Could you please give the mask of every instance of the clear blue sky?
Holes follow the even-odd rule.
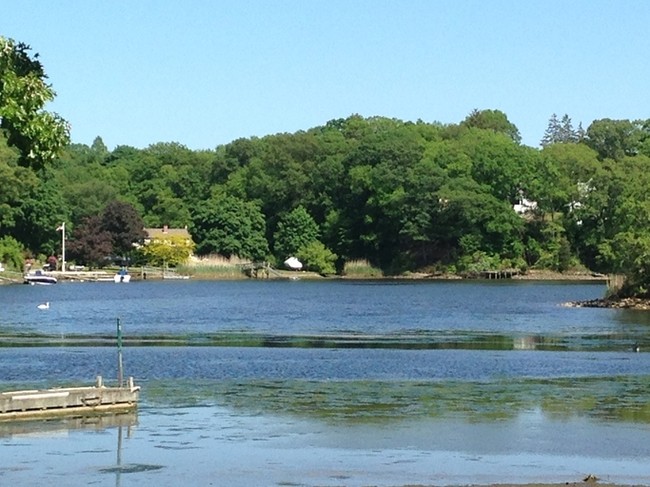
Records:
[[[446,0],[249,0],[222,1],[214,0],[2,0],[0,34],[28,44],[39,54],[58,97],[46,109],[59,113],[72,124],[72,141],[90,145],[99,134],[110,149],[122,144],[143,148],[158,142],[177,142],[193,149],[211,149],[239,138],[307,129],[352,114],[457,124],[473,109],[500,109],[520,130],[524,144],[537,147],[552,113],[569,115],[577,127],[601,118],[650,119],[650,0]]]

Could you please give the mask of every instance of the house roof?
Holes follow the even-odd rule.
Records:
[[[153,238],[162,239],[174,236],[178,237],[182,237],[187,239],[191,239],[191,236],[186,228],[169,228],[165,226],[161,228],[143,228],[146,234],[148,239],[155,239]]]

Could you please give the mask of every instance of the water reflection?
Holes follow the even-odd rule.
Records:
[[[46,420],[31,420],[7,422],[0,422],[0,437],[20,438],[23,437],[44,437],[67,436],[71,431],[78,430],[82,430],[99,432],[113,428],[126,428],[129,432],[132,427],[137,425],[138,418],[137,411],[131,411],[126,413],[91,416],[61,418]]]
[[[630,350],[637,344],[643,352],[650,349],[650,333],[636,325],[623,330],[596,333],[560,334],[503,334],[476,330],[458,331],[443,330],[423,331],[405,331],[400,333],[366,334],[361,332],[329,334],[310,333],[285,335],[278,333],[233,332],[196,334],[186,333],[126,336],[124,340],[125,345],[143,347],[162,347],[166,346],[189,347],[260,347],[265,348],[370,349],[433,350],[460,349],[467,350],[529,350],[552,351],[613,351]],[[110,335],[89,336],[72,334],[63,336],[37,333],[19,334],[0,330],[0,347],[97,347],[114,346],[115,337]]]

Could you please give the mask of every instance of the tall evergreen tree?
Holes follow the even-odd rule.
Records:
[[[540,144],[543,147],[558,143],[576,143],[580,141],[584,138],[584,131],[580,123],[578,130],[574,129],[571,118],[566,113],[560,121],[555,113],[554,113],[549,120],[548,125]]]

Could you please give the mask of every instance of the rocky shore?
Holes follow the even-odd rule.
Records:
[[[575,271],[559,272],[547,270],[538,270],[534,269],[522,274],[513,275],[512,279],[519,280],[540,280],[563,281],[586,281],[607,282],[607,276],[599,273],[584,271]]]
[[[573,307],[606,308],[625,309],[646,310],[650,310],[650,299],[638,298],[624,298],[618,299],[600,298],[602,299],[597,299],[582,301],[578,301],[566,303],[567,306]]]

